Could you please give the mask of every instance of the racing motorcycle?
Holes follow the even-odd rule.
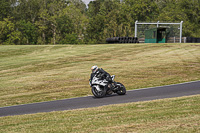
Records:
[[[110,94],[117,93],[119,95],[125,95],[126,93],[126,89],[124,85],[119,82],[116,82],[114,81],[115,75],[112,75],[111,77],[112,81],[111,83],[107,83],[109,82],[105,79],[103,79],[103,80],[95,76],[92,79],[89,83],[92,89],[91,90],[94,96],[98,98],[101,98],[107,95],[112,95]]]

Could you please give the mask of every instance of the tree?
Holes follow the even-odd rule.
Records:
[[[2,21],[0,21],[0,43],[3,44],[20,44],[21,36],[22,36],[21,32],[15,29],[15,25],[16,24],[12,23],[12,18],[4,18],[4,20]]]
[[[47,40],[45,39],[48,33],[48,37],[52,37],[53,41],[52,40],[53,44],[55,44],[60,41],[64,39],[65,40],[66,35],[71,34],[81,36],[82,32],[82,25],[84,22],[82,19],[84,18],[82,13],[82,9],[77,9],[76,5],[78,7],[84,3],[81,1],[72,1],[58,0],[56,1],[50,1],[46,3],[45,2],[44,0],[43,4],[43,8],[41,8],[40,12],[39,22],[38,20],[37,24],[41,30],[39,31],[42,32],[43,40]],[[51,31],[51,33],[49,32],[47,31]],[[77,3],[80,2],[79,4]]]
[[[6,18],[10,15],[11,3],[7,0],[0,0],[0,6],[1,4],[0,9],[0,21],[1,21],[5,18]]]
[[[98,0],[89,3],[89,6],[87,14],[89,17],[89,23],[87,27],[87,36],[86,36],[88,40],[93,40],[92,42],[96,41],[98,43],[104,43],[107,37],[109,36],[113,36],[117,35],[118,30],[118,17],[117,17],[119,14],[119,6],[120,2],[117,0],[108,0],[106,1],[102,0]]]
[[[124,13],[131,14],[132,21],[133,19],[135,23],[136,20],[143,21],[151,21],[155,19],[156,15],[158,15],[158,10],[159,12],[157,4],[152,0],[125,0],[125,3],[123,9],[125,10]]]
[[[64,9],[63,14],[69,18],[71,23],[72,23],[72,25],[71,30],[73,26],[73,29],[72,34],[75,34],[79,37],[77,38],[83,39],[84,37],[85,31],[88,24],[88,20],[87,16],[83,13],[82,14],[82,10],[77,8],[75,5],[70,5],[68,6]]]
[[[182,19],[184,22],[184,35],[188,36],[199,37],[200,37],[200,28],[199,30],[200,24],[200,1],[198,0],[191,0],[193,1],[187,0],[183,0],[178,2],[180,11],[186,16]]]
[[[199,0],[192,0],[194,1],[186,0],[177,1],[175,0],[165,0],[167,1],[162,1],[162,4],[160,1],[160,12],[158,18],[158,20],[169,22],[177,22],[184,21],[183,26],[183,36],[187,36],[198,37],[200,36],[200,31],[198,27],[200,26],[200,5]],[[162,6],[162,10],[161,8]]]
[[[98,15],[94,17],[89,20],[89,23],[87,29],[86,33],[87,31],[87,36],[86,36],[89,42],[90,41],[95,40],[97,44],[98,43],[101,43],[103,38],[104,25],[105,25],[104,23],[105,17],[101,15]]]
[[[200,0],[134,0],[95,0],[90,2],[87,9],[82,0],[1,0],[0,3],[0,30],[0,43],[7,44],[9,43],[14,44],[40,44],[75,43],[104,43],[107,37],[122,36],[133,36],[135,22],[136,20],[149,22],[150,21],[156,21],[177,22],[184,21],[183,26],[183,36],[200,37]]]
[[[40,5],[42,0],[18,0],[16,5],[12,7],[15,8],[15,11],[13,11],[13,16],[14,14],[13,18],[14,16],[16,20],[17,18],[17,22],[18,21],[22,20],[20,19],[24,20],[29,21],[33,23],[35,23],[35,22],[38,18],[40,9]]]
[[[22,33],[24,38],[22,38],[26,40],[27,41],[22,43],[31,44],[37,44],[37,35],[38,37],[37,33],[37,29],[35,25],[30,22],[26,22],[25,20],[21,20],[17,23],[18,29],[18,30]]]
[[[87,15],[91,18],[95,16],[99,13],[101,6],[101,4],[105,1],[103,0],[98,0],[94,1],[90,1],[90,3],[88,5]]]

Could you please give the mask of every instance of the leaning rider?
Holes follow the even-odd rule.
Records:
[[[90,78],[90,82],[91,82],[94,76],[95,76],[101,79],[102,80],[106,79],[108,82],[108,84],[112,83],[112,79],[109,73],[108,73],[101,68],[97,68],[99,67],[95,65],[94,67],[93,65],[91,69],[92,71]]]

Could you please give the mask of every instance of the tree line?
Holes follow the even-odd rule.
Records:
[[[134,36],[134,25],[136,20],[147,22],[155,22],[159,21],[168,22],[177,22],[184,21],[183,26],[183,36],[200,37],[200,0],[98,0],[92,1],[87,5],[81,0],[0,0],[0,44],[76,44],[105,43],[106,38],[120,36]]]

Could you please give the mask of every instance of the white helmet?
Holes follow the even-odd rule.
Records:
[[[97,71],[98,67],[99,66],[94,65],[96,66],[92,66],[91,71],[92,69],[92,73],[95,73]]]

